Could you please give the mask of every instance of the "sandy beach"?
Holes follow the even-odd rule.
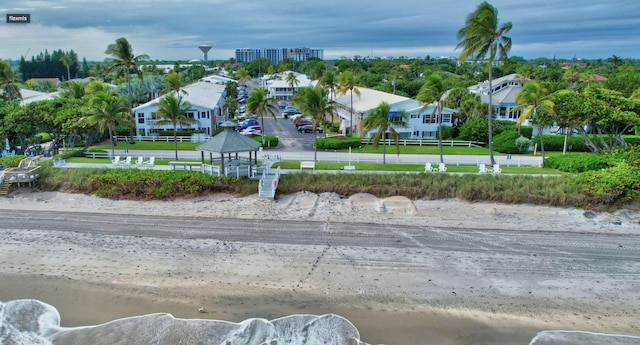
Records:
[[[365,342],[391,344],[526,344],[540,330],[561,329],[640,335],[637,317],[640,306],[640,211],[632,209],[603,213],[567,208],[463,202],[458,200],[409,200],[403,197],[379,198],[362,193],[345,199],[335,194],[297,193],[270,200],[221,194],[200,198],[163,201],[110,200],[84,195],[54,192],[40,193],[21,192],[0,199],[0,212],[17,224],[35,213],[60,214],[71,212],[97,216],[87,227],[101,228],[102,215],[120,215],[121,223],[106,225],[110,232],[83,231],[78,223],[67,232],[41,225],[29,229],[2,227],[0,245],[0,301],[34,297],[59,309],[63,326],[93,325],[124,317],[165,311],[181,318],[201,318],[237,321],[258,317],[270,319],[296,313],[339,314],[354,323]],[[328,233],[342,234],[354,244],[318,244],[265,243],[252,239],[220,240],[216,235],[164,230],[167,224],[135,224],[140,215],[193,217],[197,222],[210,222],[221,229],[237,226],[236,232],[262,230],[260,223],[299,227],[298,232],[316,235],[314,228],[329,227]],[[349,232],[350,226],[357,227],[353,233],[366,239],[388,231],[387,242],[404,241],[408,244],[359,245]],[[554,238],[560,234],[584,241],[569,246]],[[460,243],[471,243],[469,249],[446,244],[453,237]],[[610,254],[619,245],[620,257]],[[615,241],[620,235],[627,240],[621,244]],[[134,236],[126,232],[128,227],[137,231]],[[606,239],[588,242],[589,236]],[[304,222],[313,222],[308,231]]]

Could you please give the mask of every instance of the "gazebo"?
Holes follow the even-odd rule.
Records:
[[[239,162],[238,152],[249,152],[249,157],[248,162],[250,166],[257,164],[257,153],[261,147],[261,143],[241,134],[236,131],[237,124],[231,121],[225,121],[220,125],[225,129],[211,138],[211,139],[195,148],[201,152],[201,158],[203,165],[205,161],[204,151],[209,152],[209,161],[212,166],[214,161],[213,152],[220,154],[221,175],[225,175],[226,167],[234,161]],[[229,163],[225,165],[225,153]],[[253,162],[252,161],[252,152],[254,153]],[[235,158],[232,158],[232,154],[235,154]]]

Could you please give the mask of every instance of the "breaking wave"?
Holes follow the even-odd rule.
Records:
[[[236,323],[214,320],[192,319],[179,319],[164,313],[152,314],[115,320],[107,323],[93,326],[67,328],[60,326],[60,314],[54,307],[40,301],[24,299],[0,303],[0,345],[45,345],[50,344],[83,345],[141,344],[156,345],[182,344],[207,345],[322,345],[330,344],[343,345],[362,345],[359,332],[351,322],[340,316],[333,314],[319,315],[293,315],[272,320],[255,318]]]

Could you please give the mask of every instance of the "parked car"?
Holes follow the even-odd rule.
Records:
[[[249,127],[245,128],[245,130],[250,129],[255,129],[259,131],[262,131],[262,127],[259,125],[253,125],[251,126],[247,126]]]
[[[256,135],[262,135],[262,132],[256,129],[250,128],[248,128],[244,130],[240,133],[243,135],[251,136]]]
[[[313,124],[311,120],[303,118],[295,122],[294,124],[296,128],[301,127],[299,126],[311,125]]]
[[[298,111],[286,111],[286,110],[282,113],[284,118],[290,118],[288,117],[293,116],[299,114],[301,113]]]
[[[297,130],[301,133],[312,133],[313,131],[313,126],[311,125],[304,125],[297,128]],[[323,129],[321,127],[317,127],[316,130],[317,133],[323,133]]]
[[[259,121],[253,119],[250,119],[243,121],[238,124],[238,130],[242,130],[245,129],[250,126],[260,125]]]
[[[298,108],[294,106],[288,105],[289,106],[285,106],[284,111],[287,112],[299,112],[299,109]]]

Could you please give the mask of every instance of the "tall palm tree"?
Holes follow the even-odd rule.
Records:
[[[190,118],[187,115],[187,111],[191,108],[191,104],[188,102],[183,100],[182,96],[175,93],[171,93],[161,98],[158,103],[158,109],[156,115],[159,119],[154,123],[154,127],[158,127],[168,125],[172,125],[173,129],[175,148],[175,159],[178,160],[177,129],[178,125],[183,126],[189,126],[198,122],[196,119]]]
[[[535,81],[529,81],[519,93],[517,94],[515,99],[519,106],[511,110],[514,111],[524,110],[517,121],[518,125],[522,124],[526,119],[530,118],[535,121],[540,139],[540,144],[543,167],[544,165],[544,146],[542,132],[544,127],[551,122],[550,116],[555,116],[554,103],[553,96],[549,94],[547,90]]]
[[[328,110],[330,114],[333,112],[334,98],[336,94],[338,86],[338,81],[334,72],[332,71],[326,71],[323,75],[321,81],[320,79],[320,84],[325,87],[329,94],[329,106]]]
[[[276,100],[272,97],[269,97],[268,89],[262,88],[253,88],[246,102],[246,108],[249,113],[254,113],[255,111],[254,119],[260,118],[260,123],[263,130],[262,141],[262,145],[265,146],[265,125],[263,119],[265,114],[270,115],[277,120],[277,116],[279,113],[279,109],[276,104]]]
[[[181,93],[185,95],[188,95],[187,91],[182,88],[187,84],[182,78],[182,74],[175,71],[170,71],[165,78],[166,88],[162,92],[167,93],[173,91],[177,93]]]
[[[417,99],[426,103],[421,110],[421,112],[427,109],[431,104],[435,103],[435,106],[431,115],[431,118],[436,120],[438,125],[438,141],[440,157],[440,163],[444,163],[443,157],[442,134],[442,106],[441,101],[446,91],[444,84],[441,78],[437,73],[432,73],[425,81],[418,94]]]
[[[118,76],[125,76],[127,83],[129,112],[132,112],[132,102],[131,79],[130,77],[132,70],[141,80],[143,77],[142,71],[138,67],[141,60],[149,59],[149,56],[145,54],[137,55],[139,56],[134,55],[133,50],[126,38],[122,37],[117,39],[115,43],[109,44],[105,52],[110,57],[106,60],[109,64],[108,71],[113,72]],[[133,127],[130,130],[130,143],[135,143],[133,140]]]
[[[299,85],[300,81],[298,80],[296,75],[292,72],[289,72],[286,77],[285,80],[291,89],[292,91],[292,95],[295,95],[295,88]]]
[[[0,61],[0,89],[2,92],[2,99],[10,101],[17,99],[22,97],[18,83],[19,83],[17,74],[11,69],[11,64],[4,61]]]
[[[396,145],[398,156],[400,152],[399,147],[399,142],[400,136],[394,127],[404,127],[408,126],[407,114],[404,111],[392,114],[391,113],[390,105],[386,102],[381,102],[376,108],[371,111],[363,121],[363,131],[362,135],[365,136],[371,131],[376,130],[375,134],[370,137],[368,143],[373,143],[374,148],[376,148],[381,140],[383,141],[383,164],[386,164],[386,139],[389,133],[390,134]]]
[[[251,79],[251,76],[248,70],[244,68],[241,68],[236,71],[236,76],[239,80],[241,85],[244,86],[246,86],[247,81]]]
[[[348,90],[350,93],[350,115],[349,132],[349,136],[351,136],[353,131],[353,94],[355,93],[359,98],[360,92],[358,88],[356,88],[356,79],[352,71],[347,70],[338,75],[338,92],[344,96]]]
[[[134,123],[126,105],[126,100],[118,95],[117,92],[109,91],[101,91],[92,95],[88,102],[87,109],[88,115],[82,119],[90,125],[96,126],[102,134],[107,128],[111,145],[111,155],[114,156],[115,142],[113,138],[116,125],[123,124],[132,127]]]
[[[327,91],[322,86],[317,86],[313,87],[305,87],[300,89],[298,93],[294,98],[295,104],[299,106],[301,111],[306,114],[310,114],[312,117],[313,134],[316,135],[316,128],[318,128],[318,124],[322,119],[328,107]],[[317,146],[314,140],[314,160],[317,160]]]
[[[492,101],[492,69],[495,58],[504,59],[511,48],[512,44],[510,37],[504,36],[512,29],[512,23],[508,22],[498,26],[498,10],[486,1],[477,6],[476,10],[467,16],[465,26],[457,32],[458,43],[455,49],[462,48],[462,51],[458,59],[459,64],[463,62],[468,58],[472,58],[474,63],[484,60],[488,69],[489,92],[488,119],[488,136],[490,156],[490,165],[496,164],[493,153],[492,134],[493,106]]]
[[[70,55],[71,54],[65,54],[61,56],[60,61],[67,69],[67,81],[71,80],[70,73],[70,68],[75,62]]]

